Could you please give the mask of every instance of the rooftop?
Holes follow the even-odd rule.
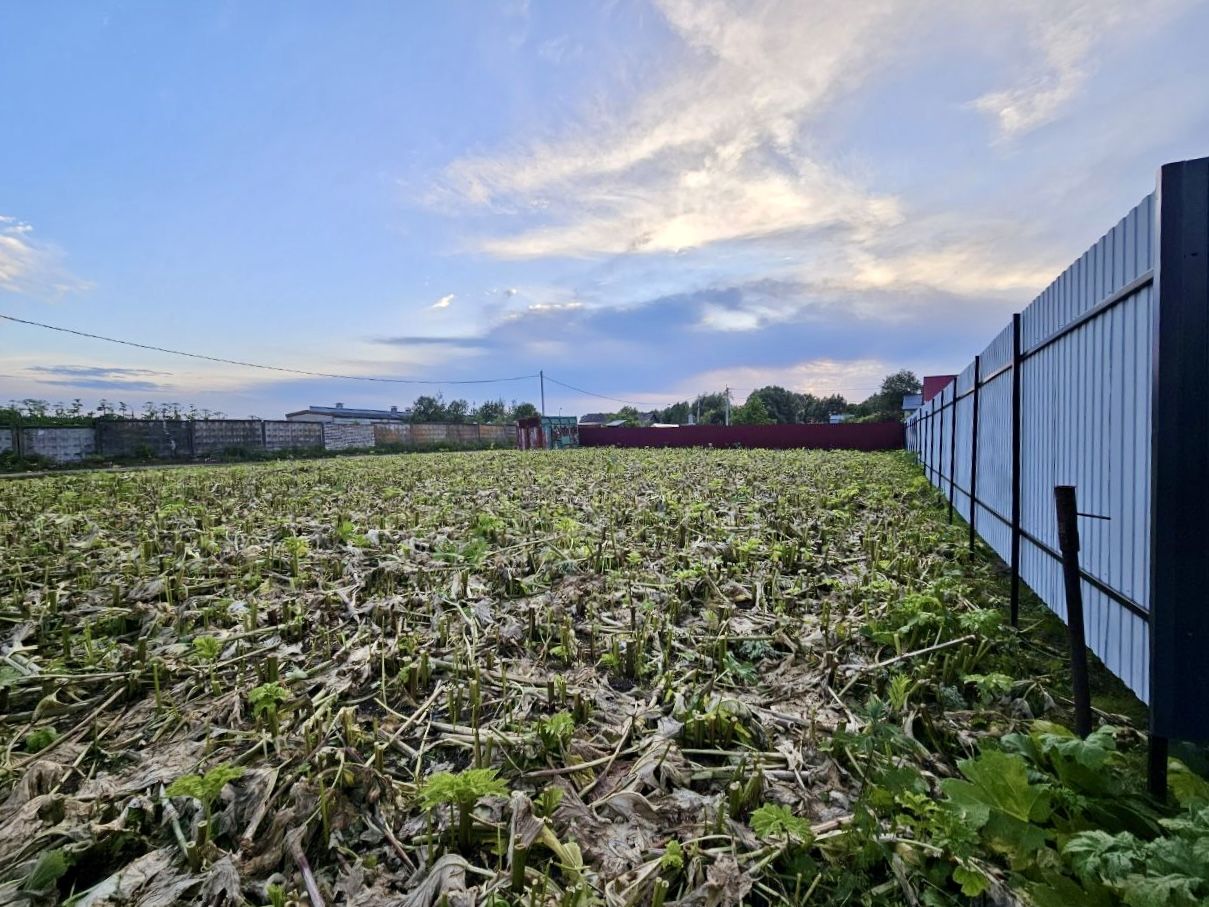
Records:
[[[324,415],[342,418],[365,419],[375,419],[408,421],[410,417],[410,411],[401,411],[396,407],[392,407],[388,410],[366,409],[345,407],[342,403],[338,403],[334,406],[310,406],[306,409],[285,414],[287,418],[308,414],[315,415]]]

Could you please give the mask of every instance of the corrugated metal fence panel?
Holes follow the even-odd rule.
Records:
[[[957,377],[955,383],[956,393],[960,395],[966,393],[972,389],[974,377],[974,364],[972,360],[961,373]]]
[[[1012,465],[1012,375],[1010,369],[1001,373],[982,386],[979,393],[978,476],[976,524],[978,533],[998,555],[1006,560],[1010,557],[1012,493],[1011,469]]]
[[[950,383],[942,389],[940,393],[935,395],[935,399],[939,400],[939,419],[940,423],[939,442],[937,454],[939,462],[939,488],[947,498],[950,488],[952,450],[951,445],[955,439],[954,410],[952,403],[954,396],[954,384]]]
[[[996,371],[1011,364],[1012,358],[1012,328],[1009,323],[991,342],[981,354],[981,372],[984,381]]]
[[[1021,577],[1056,613],[1065,618],[1065,599],[1060,562],[1028,540],[1031,535],[1054,551],[1059,549],[1052,492],[1055,484],[1075,485],[1081,511],[1109,518],[1080,520],[1081,565],[1091,577],[1146,608],[1149,564],[1149,408],[1151,381],[1151,287],[1144,286],[1116,305],[1026,359],[1022,368],[1022,542]],[[1148,197],[1076,262],[1022,314],[1022,330],[1027,349],[1077,319],[1151,269],[1152,199]],[[1148,629],[1144,620],[1088,582],[1084,583],[1087,644],[1140,698],[1148,698]]]
[[[669,428],[580,426],[578,432],[580,445],[584,447],[604,446],[627,447],[731,447],[789,449],[793,448],[875,450],[902,450],[904,442],[904,425],[895,421],[873,423],[746,425],[700,425]]]
[[[956,428],[955,451],[954,489],[953,502],[956,513],[968,518],[970,507],[969,490],[971,485],[973,396],[968,393],[955,402],[955,424]],[[963,392],[961,377],[956,384],[958,394]],[[972,365],[969,370],[972,383]],[[970,389],[967,384],[964,390]]]
[[[1155,262],[1154,235],[1155,197],[1146,198],[1033,301],[1021,314],[1021,578],[1055,613],[1065,617],[1065,599],[1054,512],[1053,486],[1076,485],[1081,512],[1106,516],[1107,520],[1081,519],[1081,567],[1099,583],[1146,611],[1149,607],[1150,462],[1153,294],[1148,280]],[[1009,324],[987,347],[981,358],[982,385],[978,389],[977,487],[976,530],[1005,561],[1011,557],[1013,328]],[[963,517],[968,515],[972,456],[973,395],[946,409],[952,398],[973,388],[973,363],[960,374],[955,385],[908,419],[907,444],[920,458],[931,481],[948,494],[949,433],[955,429],[954,506]],[[1149,700],[1149,628],[1145,617],[1085,580],[1084,589],[1087,644],[1142,700]],[[1086,321],[1052,339],[1084,317]]]

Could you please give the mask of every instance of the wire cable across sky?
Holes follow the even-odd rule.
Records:
[[[566,383],[552,377],[548,374],[544,375],[545,380],[578,393],[597,398],[636,407],[650,406],[645,404],[634,401],[622,399],[585,390]]]
[[[430,379],[340,374],[278,366],[180,350],[102,335],[0,313],[0,320],[113,344],[221,364],[231,365],[299,376],[380,383],[430,386],[449,385],[481,385],[536,380],[543,376],[539,373],[493,378],[457,379]],[[545,374],[543,379],[578,394],[638,408],[650,407],[652,404],[619,398],[583,389]],[[744,390],[731,387],[732,392]]]
[[[105,336],[21,318],[0,313],[0,319],[62,333],[130,347],[218,363],[311,377],[399,384],[432,385],[467,385],[500,383],[536,379],[540,376],[536,373],[511,377],[472,379],[452,379],[444,380],[352,375],[321,372],[262,364],[172,349]]]

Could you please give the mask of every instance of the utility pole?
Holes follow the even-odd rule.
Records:
[[[729,386],[726,386],[724,393],[725,401],[725,425],[730,426],[730,393]]]
[[[545,417],[545,404],[544,381],[544,370],[539,370],[539,377],[541,392],[541,415]]]

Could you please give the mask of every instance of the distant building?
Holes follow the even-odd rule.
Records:
[[[940,376],[928,376],[923,379],[922,394],[922,403],[927,403],[934,397],[945,389],[948,385],[956,380],[957,375],[942,375]]]
[[[612,418],[613,414],[605,413],[589,413],[580,417],[578,424],[582,426],[619,426],[627,424],[625,419]],[[652,426],[657,420],[655,411],[638,413],[638,423],[642,426]]]
[[[400,411],[396,406],[387,410],[362,409],[345,407],[343,403],[336,403],[335,406],[311,406],[306,409],[285,414],[287,421],[331,423],[338,422],[346,424],[369,424],[409,422],[411,415],[409,410]]]
[[[922,388],[922,393],[903,395],[902,407],[905,414],[909,415],[919,409],[926,403],[939,394],[951,383],[955,381],[957,376],[953,375],[942,375],[938,376],[927,376],[923,379]]]
[[[574,416],[535,416],[517,420],[517,439],[519,450],[543,449],[559,449],[578,446],[578,430],[579,424]]]
[[[849,419],[849,414],[845,413],[829,414],[829,424],[841,424],[845,422]]]

